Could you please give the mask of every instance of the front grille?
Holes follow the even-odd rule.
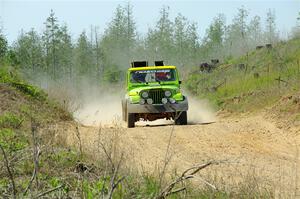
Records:
[[[155,89],[153,90],[149,90],[149,98],[153,99],[153,104],[159,104],[163,103],[161,101],[164,96],[164,94],[163,90],[159,89]]]

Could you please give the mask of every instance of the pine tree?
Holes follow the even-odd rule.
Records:
[[[206,32],[206,36],[204,40],[204,44],[206,49],[207,49],[207,53],[214,57],[220,54],[223,48],[223,42],[225,34],[225,17],[223,14],[222,14],[217,15],[213,20],[213,21],[209,27]]]
[[[94,65],[92,59],[92,50],[86,34],[84,30],[80,35],[77,42],[76,47],[76,52],[75,61],[77,73],[77,75],[82,76],[89,76],[91,77],[94,72]]]
[[[132,53],[136,40],[136,26],[133,17],[132,7],[128,1],[126,8],[124,10],[126,14],[125,19],[127,25],[126,28],[126,42],[127,52],[130,53],[130,52]],[[130,57],[130,54],[129,55]]]
[[[126,59],[127,54],[125,53],[128,48],[127,47],[126,42],[128,34],[127,29],[127,25],[125,13],[124,8],[119,5],[116,9],[114,16],[108,27],[105,32],[100,44],[105,55],[107,59],[105,65],[117,64],[121,64],[124,59]]]
[[[198,52],[199,44],[198,40],[199,38],[197,31],[197,27],[196,23],[191,23],[188,25],[187,36],[187,49],[186,49],[188,53],[188,58],[187,56],[188,61],[194,65],[197,64],[194,62],[198,62],[195,60],[200,59],[197,56]]]
[[[100,47],[100,42],[101,42],[99,33],[98,32],[99,27],[95,27],[91,26],[91,37],[90,41],[92,50],[92,53],[94,57],[93,61],[95,65],[95,68],[97,72],[97,76],[101,79],[101,75],[102,77],[104,71],[103,64],[103,55],[102,51]]]
[[[133,56],[135,53],[136,44],[137,40],[135,23],[133,18],[132,9],[131,5],[129,3],[124,7],[119,5],[116,9],[114,16],[108,27],[105,31],[100,43],[100,51],[99,56],[103,57],[101,70],[103,74],[105,70],[108,71],[110,67],[114,66],[118,71],[121,67],[124,69],[128,66],[129,62],[133,60]]]
[[[263,33],[261,25],[261,18],[258,16],[254,16],[254,18],[250,21],[247,32],[248,36],[248,43],[247,41],[249,47],[253,48],[258,45],[260,45],[263,41]]]
[[[53,78],[57,78],[58,73],[58,56],[59,56],[58,52],[59,44],[59,40],[58,36],[60,31],[59,28],[58,22],[54,12],[51,9],[50,15],[46,20],[46,22],[44,23],[46,27],[42,37],[46,53],[45,60],[47,68],[47,72],[51,74]]]
[[[247,19],[249,14],[247,10],[243,7],[238,9],[238,14],[234,17],[233,22],[233,23],[226,28],[225,47],[225,48],[230,53],[226,55],[233,56],[238,56],[245,53],[250,49],[247,44],[247,36],[248,38],[247,31]]]
[[[196,23],[193,23],[189,24],[187,32],[188,45],[189,47],[192,51],[196,51],[196,50],[199,46],[198,40],[199,38],[197,31],[197,25]]]
[[[61,70],[61,73],[59,74],[68,74],[68,75],[70,79],[73,77],[72,62],[73,45],[72,44],[71,37],[68,31],[67,25],[66,24],[61,27],[60,28],[57,37],[59,41],[57,45],[58,45],[58,51],[57,49],[58,55],[58,60],[59,70]]]
[[[40,36],[39,35],[33,28],[32,30],[26,33],[22,33],[19,37],[17,41],[14,46],[14,50],[16,53],[17,57],[21,64],[21,67],[25,69],[31,69],[33,73],[34,72],[39,72],[43,70],[44,69],[43,54],[43,49]]]
[[[154,60],[158,59],[167,60],[167,59],[172,57],[173,53],[173,24],[169,18],[169,8],[167,7],[163,7],[160,12],[160,17],[156,24],[155,29],[149,29],[147,36],[146,42],[146,46],[150,51],[151,56]]]
[[[267,11],[266,28],[266,38],[267,42],[272,44],[273,43],[277,41],[278,39],[278,34],[276,28],[276,24],[275,19],[276,21],[275,11],[272,11],[270,8],[268,12]]]
[[[184,63],[186,58],[186,54],[188,46],[187,41],[187,33],[188,23],[187,18],[186,18],[181,14],[177,14],[179,15],[175,18],[174,29],[174,45],[176,61],[179,65],[184,65]]]
[[[2,27],[0,30],[0,60],[3,59],[6,54],[8,47],[7,41],[5,37],[2,32]]]

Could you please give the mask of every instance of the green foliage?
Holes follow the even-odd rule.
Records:
[[[51,154],[46,158],[52,161],[51,162],[55,163],[56,167],[65,167],[67,168],[75,165],[78,160],[78,156],[76,152],[71,150],[70,151],[66,150],[60,150],[62,151],[58,151],[55,153]]]
[[[26,83],[22,82],[12,82],[11,85],[23,93],[32,97],[36,99],[42,100],[46,100],[46,94],[40,89],[36,87]]]
[[[99,67],[101,73],[100,75],[107,81],[111,81],[110,72],[116,69],[111,67],[117,66],[119,70],[127,68],[129,64],[134,58],[137,54],[136,48],[137,46],[137,36],[135,22],[133,18],[132,7],[129,3],[125,6],[119,5],[116,9],[114,15],[112,19],[99,42],[101,55],[98,52],[98,56],[96,53],[96,60],[100,58],[102,63]],[[97,52],[98,41],[96,39],[95,51]],[[141,52],[138,53],[139,55]],[[116,80],[119,81],[119,79]]]
[[[0,189],[3,187],[7,187],[9,183],[9,180],[5,178],[1,178],[3,179],[0,179]]]
[[[9,153],[16,152],[25,148],[28,144],[26,140],[23,136],[16,134],[16,132],[10,129],[0,129],[0,145],[5,149],[9,151]]]
[[[16,67],[21,63],[17,56],[17,55],[16,51],[10,49],[9,51],[8,49],[7,56],[8,64],[9,62],[11,66]]]
[[[225,16],[222,14],[220,14],[216,17],[215,17],[213,21],[209,27],[206,31],[206,37],[202,40],[204,40],[204,44],[203,45],[207,50],[206,54],[209,55],[213,56],[218,57],[218,54],[222,53],[222,50],[225,33],[226,26],[225,25]]]
[[[16,72],[6,67],[2,67],[4,68],[0,68],[0,83],[6,83],[10,85],[23,93],[32,97],[36,99],[43,100],[47,99],[46,98],[46,94],[40,89],[27,83],[26,83],[20,79]]]
[[[19,80],[16,74],[12,72],[9,71],[7,67],[0,67],[0,83],[9,83],[14,81],[18,81]]]
[[[154,197],[158,192],[159,194],[159,183],[157,179],[153,177],[149,176],[144,176],[144,183],[143,181],[144,186],[143,186],[141,191],[141,195],[146,196],[148,196],[150,198]]]
[[[8,46],[5,36],[4,38],[4,34],[3,36],[0,29],[0,60],[3,59],[3,58],[6,54],[8,47]]]
[[[79,75],[92,77],[95,70],[94,68],[93,57],[93,53],[91,48],[89,47],[91,46],[90,42],[89,42],[85,32],[82,32],[80,35],[78,40],[77,43],[75,51],[76,59],[76,70],[78,74]]]
[[[53,176],[49,179],[51,180],[48,180],[49,183],[52,188],[55,188],[59,186],[63,185],[63,190],[66,195],[69,191],[69,187],[65,185],[64,186],[64,181],[57,177]]]
[[[11,128],[16,129],[20,128],[21,125],[24,120],[23,118],[11,113],[5,113],[5,114],[0,116],[0,128]]]
[[[93,199],[95,195],[94,192],[93,194],[94,189],[88,181],[83,181],[83,190],[85,198],[89,199]]]
[[[173,39],[172,34],[174,29],[173,28],[173,22],[170,20],[169,15],[169,7],[164,6],[160,11],[160,14],[159,19],[156,24],[155,28],[149,30],[148,35],[147,33],[146,44],[147,48],[148,48],[150,57],[154,57],[158,59],[165,60],[172,55],[174,46],[173,43]],[[177,18],[177,26],[184,26],[183,22],[184,18],[179,16]],[[178,29],[176,36],[176,37],[181,36],[179,37],[183,38],[182,32],[181,34]]]
[[[1,178],[0,181],[0,193],[2,193],[6,191],[9,186],[10,185],[9,180],[8,178]]]
[[[11,61],[15,62],[19,62],[20,63],[22,68],[31,69],[29,70],[35,71],[40,70],[44,67],[43,64],[43,52],[41,39],[38,33],[33,29],[28,32],[24,34],[24,33],[20,35],[17,41],[14,45],[14,49],[15,53],[10,55],[13,60]]]
[[[45,29],[41,37],[40,35],[32,29],[30,32],[20,35],[20,36],[15,47],[17,54],[18,59],[22,68],[31,69],[33,74],[39,74],[39,72],[44,72],[52,78],[56,80],[63,77],[67,74],[71,75],[72,71],[71,67],[72,59],[72,54],[73,48],[70,34],[69,34],[67,26],[65,25],[60,26],[53,10],[51,10],[50,15],[46,20],[45,25]]]
[[[103,177],[101,178],[97,181],[96,181],[95,185],[95,189],[99,192],[103,192],[104,194],[108,194],[108,186],[107,182],[109,182],[109,179],[107,177]]]

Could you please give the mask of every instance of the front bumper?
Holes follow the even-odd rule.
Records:
[[[145,105],[137,104],[133,104],[127,103],[127,109],[128,113],[157,113],[170,112],[187,111],[188,109],[188,101],[186,97],[185,97],[183,101],[179,101],[174,104],[166,103],[168,104],[143,104]]]

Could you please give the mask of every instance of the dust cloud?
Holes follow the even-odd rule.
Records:
[[[36,78],[30,81],[34,84],[42,88],[47,92],[49,97],[57,101],[67,110],[73,114],[75,120],[80,123],[84,125],[94,126],[103,125],[113,125],[121,122],[122,110],[121,105],[121,101],[125,94],[125,91],[122,85],[106,85],[99,82],[91,81],[88,77],[84,77],[78,80],[74,81],[68,81],[66,77],[59,81],[55,81],[50,79],[46,76],[40,75],[38,79]]]
[[[81,105],[79,109],[74,112],[74,116],[77,121],[85,125],[89,125],[96,126],[101,124],[102,125],[108,125],[112,124],[116,121],[120,121],[121,119],[122,110],[121,103],[121,97],[117,94],[104,94],[106,95],[93,96],[93,97],[89,96],[85,96],[81,101]]]
[[[212,107],[208,100],[204,99],[197,99],[193,96],[192,95],[188,95],[189,109],[187,113],[188,113],[188,124],[196,124],[211,123],[216,121],[216,112]]]
[[[121,101],[125,94],[125,90],[123,89],[121,85],[111,85],[107,86],[99,84],[97,85],[86,82],[79,87],[76,97],[76,99],[74,99],[79,106],[73,113],[75,120],[85,125],[95,126],[102,125],[113,125],[116,123],[120,123],[122,119],[122,110]]]

